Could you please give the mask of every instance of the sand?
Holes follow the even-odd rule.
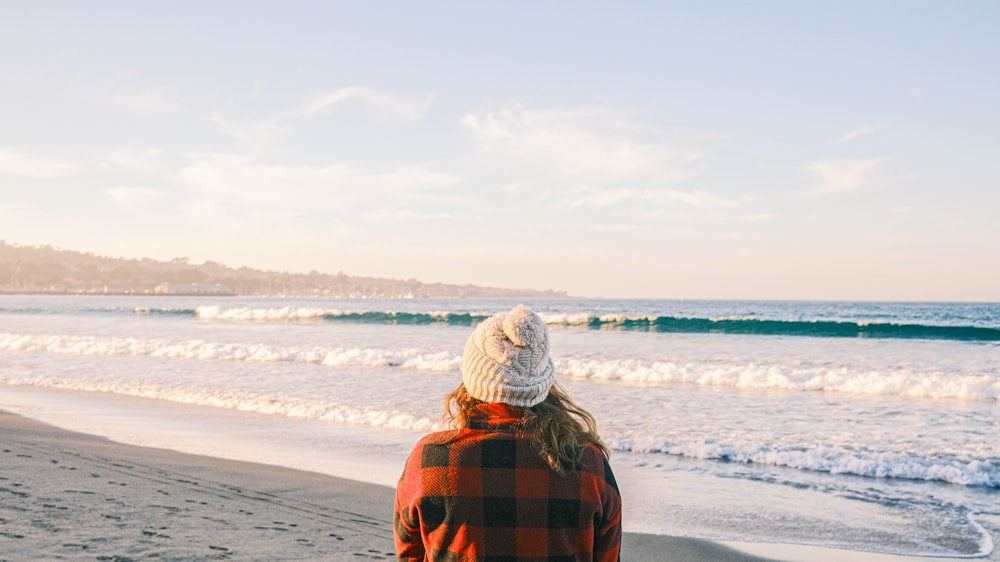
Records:
[[[50,560],[125,561],[195,561],[394,560],[391,519],[393,488],[292,469],[116,443],[100,437],[68,431],[0,410],[0,562]],[[622,551],[623,561],[726,562],[898,562],[912,558],[794,545],[743,543],[719,543],[692,538],[625,533]]]
[[[47,560],[127,561],[132,560],[182,561],[234,560],[394,560],[391,520],[393,489],[303,471],[115,443],[99,437],[71,432],[0,411],[0,562]],[[623,560],[734,561],[766,561],[707,541],[628,533],[623,548]]]

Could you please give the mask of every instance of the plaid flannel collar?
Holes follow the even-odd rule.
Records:
[[[472,429],[501,431],[514,429],[521,424],[526,409],[502,403],[495,402],[478,404],[474,407],[468,421],[468,427]]]

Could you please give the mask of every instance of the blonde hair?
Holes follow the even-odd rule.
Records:
[[[523,409],[524,413],[518,424],[518,434],[529,437],[536,452],[554,472],[562,474],[568,469],[578,469],[582,462],[582,447],[588,443],[596,446],[607,458],[610,452],[598,435],[596,421],[591,414],[573,402],[563,390],[554,384],[545,399],[537,405]],[[476,408],[484,402],[471,396],[464,385],[460,385],[446,396],[444,402],[445,409],[444,418],[456,431],[467,428]]]

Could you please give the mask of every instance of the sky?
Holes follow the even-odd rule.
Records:
[[[653,298],[1000,301],[1000,32],[1000,2],[903,0],[639,2],[545,1],[95,1],[0,1],[0,240],[131,258],[188,259],[275,270],[322,272],[513,288],[556,289],[580,297]]]

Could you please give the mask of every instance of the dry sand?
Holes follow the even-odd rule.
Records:
[[[309,472],[119,444],[102,438],[71,432],[0,411],[0,562],[48,560],[157,561],[256,560],[394,560],[391,521],[392,489]],[[733,561],[765,561],[707,541],[648,535],[626,534],[622,560]]]

